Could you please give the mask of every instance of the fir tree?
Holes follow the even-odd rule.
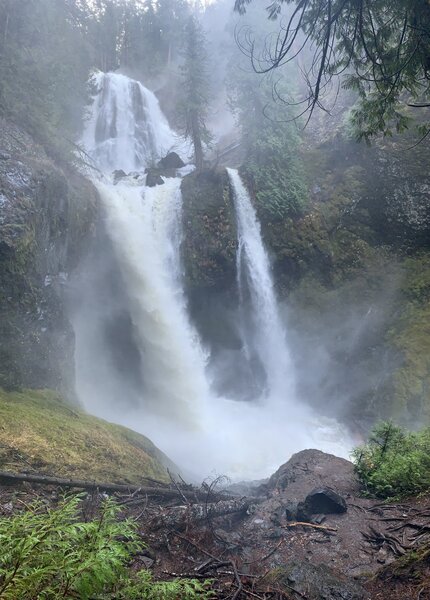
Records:
[[[203,144],[210,142],[211,136],[207,126],[207,121],[209,106],[209,80],[207,62],[206,44],[204,35],[200,25],[194,17],[190,17],[185,28],[185,41],[183,53],[184,60],[181,70],[181,90],[178,110],[184,135],[192,141],[196,168],[199,172],[203,166]]]

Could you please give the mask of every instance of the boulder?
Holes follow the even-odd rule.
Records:
[[[160,174],[156,172],[149,170],[146,177],[146,186],[150,187],[154,187],[158,185],[163,185],[164,181]]]
[[[128,176],[127,175],[122,169],[119,170],[114,170],[113,173],[113,180],[114,184],[116,184],[122,179]]]
[[[176,152],[169,152],[165,157],[160,160],[158,164],[158,168],[163,169],[176,169],[181,168],[185,166],[185,164]]]
[[[307,449],[295,454],[271,476],[267,483],[261,486],[257,491],[261,494],[270,493],[276,489],[278,493],[285,494],[289,502],[299,502],[315,489],[324,487],[328,485],[342,494],[358,494],[360,490],[360,484],[352,462],[314,449]]]
[[[294,502],[288,502],[285,507],[285,516],[287,520],[288,521],[296,521],[297,519],[298,504]]]
[[[297,516],[299,520],[309,520],[310,515],[321,514],[341,514],[347,512],[347,506],[344,498],[329,487],[323,487],[319,488],[316,488],[307,495],[304,502],[299,502],[297,509]]]
[[[348,580],[325,565],[323,564],[315,565],[305,561],[296,561],[294,560],[289,562],[284,566],[277,569],[267,575],[268,583],[274,585],[284,591],[287,596],[295,599],[304,598],[308,600],[369,600],[368,594],[360,585],[353,581]]]

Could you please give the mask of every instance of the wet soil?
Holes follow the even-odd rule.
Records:
[[[232,498],[213,494],[213,487],[206,484],[200,491],[200,499],[194,502],[181,494],[183,484],[177,485],[177,499],[164,499],[161,488],[159,497],[145,497],[129,494],[115,495],[123,508],[121,516],[135,519],[148,548],[147,557],[139,557],[140,564],[152,569],[156,577],[163,579],[179,576],[213,579],[216,598],[283,598],[317,600],[387,599],[394,600],[430,600],[430,497],[423,497],[388,503],[364,497],[351,462],[314,450],[306,450],[295,455],[264,484],[252,489],[252,496]],[[287,510],[303,500],[312,489],[326,485],[344,498],[348,507],[345,514],[314,515],[311,522],[303,523],[287,520]],[[34,498],[42,498],[48,503],[55,504],[59,496],[58,488],[27,483],[17,486],[0,485],[0,515],[10,515]],[[88,496],[85,509],[87,516],[97,509],[104,496],[96,491]],[[207,500],[202,502],[201,490],[207,490]]]

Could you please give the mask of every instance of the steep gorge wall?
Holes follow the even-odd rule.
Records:
[[[302,153],[307,175],[308,203],[303,213],[295,218],[271,219],[268,210],[260,213],[263,235],[271,257],[279,295],[288,307],[290,337],[300,381],[300,393],[311,403],[325,406],[329,412],[357,422],[360,429],[380,418],[393,418],[412,426],[430,417],[430,177],[427,169],[428,147],[424,144],[405,152],[412,143],[406,139],[380,140],[371,148],[350,141],[341,129],[335,129],[323,139],[307,138]],[[234,307],[236,300],[236,240],[235,219],[226,175],[221,172],[197,175],[184,179],[184,244],[185,268],[192,311],[204,338],[234,345]]]
[[[69,399],[73,398],[74,374],[74,335],[66,314],[65,293],[70,271],[76,266],[88,243],[95,219],[97,207],[96,191],[90,183],[72,168],[61,167],[48,157],[42,147],[20,128],[2,119],[0,126],[0,386],[11,389],[22,387],[43,388],[48,387],[63,392]]]

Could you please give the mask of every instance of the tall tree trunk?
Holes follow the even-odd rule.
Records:
[[[199,124],[198,117],[195,111],[194,111],[191,118],[191,123],[192,137],[194,149],[196,170],[201,171],[203,167],[203,152],[201,136],[200,128]]]

